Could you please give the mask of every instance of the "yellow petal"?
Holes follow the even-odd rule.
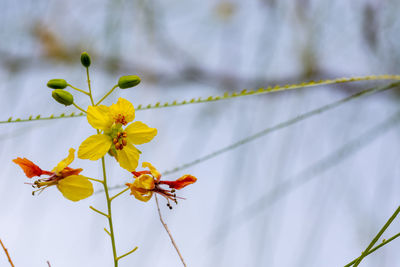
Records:
[[[145,193],[141,193],[133,189],[132,188],[131,192],[135,197],[137,199],[141,201],[147,202],[148,201],[151,199],[153,193],[152,191],[148,191]]]
[[[149,175],[144,174],[135,179],[133,183],[133,186],[137,188],[147,190],[151,190],[155,188],[154,178]]]
[[[63,170],[70,164],[72,163],[74,159],[74,155],[75,149],[71,148],[69,150],[69,155],[64,159],[60,162],[58,164],[52,171],[52,172],[56,172],[56,174],[58,174]]]
[[[152,140],[157,134],[157,129],[148,127],[147,125],[139,121],[136,121],[128,126],[125,130],[127,134],[128,143],[129,142],[137,145],[141,144],[146,143]]]
[[[119,163],[121,167],[129,171],[130,172],[135,171],[136,168],[138,164],[139,157],[139,153],[137,149],[131,144],[128,143],[126,147],[125,145],[122,150],[116,150],[117,154],[117,158]]]
[[[93,193],[93,186],[91,182],[87,179],[87,177],[80,175],[72,175],[60,180],[57,185],[57,187],[64,197],[72,201],[78,201],[86,198],[92,195]]]
[[[121,98],[119,98],[116,104],[111,105],[109,109],[110,111],[111,116],[116,123],[120,123],[124,125],[134,120],[135,116],[135,112],[133,104],[128,101],[128,100]]]
[[[151,163],[147,162],[143,162],[142,165],[143,168],[149,168],[150,171],[153,176],[154,177],[158,180],[160,179],[161,175],[158,171]]]
[[[113,120],[110,114],[109,107],[102,105],[98,106],[89,106],[87,112],[87,119],[89,123],[93,128],[101,130],[105,130],[110,129],[113,123]]]
[[[110,148],[112,144],[112,141],[110,136],[102,134],[96,134],[98,135],[93,135],[89,137],[84,141],[82,143],[79,148],[78,152],[78,156],[80,159],[84,159],[97,160],[102,157],[107,153]]]

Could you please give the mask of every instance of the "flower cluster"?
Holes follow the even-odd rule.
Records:
[[[44,175],[49,176],[46,178],[42,178],[38,179],[32,183],[28,183],[37,189],[32,194],[36,192],[41,192],[45,189],[51,186],[56,186],[63,195],[66,198],[72,201],[78,201],[87,198],[93,194],[93,185],[89,180],[90,178],[80,175],[82,168],[74,169],[67,167],[74,161],[74,154],[75,150],[71,147],[68,157],[64,159],[51,171],[42,170],[42,169],[26,158],[17,158],[12,161],[19,165],[25,173],[28,178]]]
[[[154,192],[160,194],[170,200],[176,202],[177,198],[174,192],[197,180],[194,176],[186,175],[174,181],[164,181],[160,180],[161,175],[150,163],[144,162],[142,167],[148,167],[151,171],[142,171],[136,172],[141,152],[135,146],[150,142],[157,134],[157,129],[149,127],[145,123],[138,121],[133,122],[135,118],[135,110],[133,104],[124,98],[119,98],[117,102],[109,106],[99,104],[117,88],[125,89],[137,86],[141,81],[137,75],[120,76],[117,84],[95,104],[91,91],[88,67],[92,64],[90,57],[85,51],[81,56],[81,62],[87,72],[89,92],[72,86],[65,79],[52,79],[46,85],[52,89],[52,97],[58,102],[65,105],[73,105],[81,111],[86,113],[88,123],[98,132],[84,140],[80,145],[77,154],[78,158],[96,161],[108,154],[116,160],[122,168],[134,174],[135,180],[132,184],[127,183],[133,195],[141,201],[148,201]],[[68,157],[63,160],[51,171],[43,170],[28,159],[19,157],[12,160],[22,168],[28,178],[46,176],[45,178],[39,178],[32,183],[28,183],[34,188],[33,195],[37,192],[41,193],[45,189],[55,185],[68,200],[78,201],[93,195],[93,186],[90,180],[101,183],[108,190],[106,179],[102,180],[86,177],[79,174],[84,170],[82,168],[75,169],[68,167],[75,158],[75,149],[71,148]],[[67,86],[89,97],[92,104],[86,110],[75,104],[73,95],[67,91]],[[166,185],[170,189],[162,189],[160,185]],[[103,160],[102,162],[103,168],[105,168]]]
[[[150,200],[154,192],[155,193],[159,194],[167,199],[169,208],[173,208],[168,201],[171,200],[176,203],[178,198],[181,198],[176,196],[175,191],[183,188],[186,186],[196,182],[197,178],[191,175],[185,175],[181,177],[174,181],[167,181],[161,180],[161,175],[155,167],[151,164],[147,162],[143,162],[142,165],[143,169],[147,167],[150,170],[146,170],[137,172],[132,172],[135,179],[133,183],[125,183],[131,190],[131,195],[134,195],[136,199],[146,202]],[[165,189],[160,186],[165,185],[171,189]]]

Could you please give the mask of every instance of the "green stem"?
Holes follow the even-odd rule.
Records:
[[[95,106],[99,105],[102,101],[112,93],[118,86],[119,85],[116,85],[106,94],[97,102]]]
[[[93,107],[94,105],[94,103],[91,91],[91,86],[89,74],[89,69],[87,66],[86,70],[87,78],[88,87],[89,91],[89,94],[88,94],[90,98],[92,105]]]
[[[105,196],[106,194],[107,208],[108,212],[107,217],[109,224],[110,231],[108,231],[104,228],[109,235],[111,239],[113,253],[114,265],[116,267],[118,267],[118,259],[116,249],[114,232],[113,225],[111,207],[111,201],[108,190],[106,172],[104,155],[101,159],[102,163],[103,179],[102,183],[104,188]],[[89,74],[89,70],[90,69],[86,68],[87,79],[89,91],[89,95],[91,102],[92,106],[95,106],[94,103],[91,90],[90,78]],[[99,130],[97,130],[97,133],[99,133]]]
[[[387,244],[395,239],[400,236],[400,233],[397,234],[385,241],[383,241],[383,242],[372,249],[368,251],[369,252],[365,255],[368,255],[374,252],[383,246]],[[355,259],[351,262],[345,265],[344,267],[349,267],[353,265],[359,258]]]
[[[92,206],[89,206],[89,208],[98,213],[101,215],[102,215],[108,218],[109,216],[106,214],[100,211]]]
[[[104,227],[104,231],[111,237],[111,235],[109,231],[105,228]]]
[[[125,257],[134,252],[139,248],[137,247],[135,247],[135,248],[124,254],[118,257],[117,260],[119,260],[123,258],[124,257]]]
[[[125,192],[129,190],[129,187],[125,189],[118,193],[112,197],[111,196],[110,201],[114,200],[115,198],[119,196]]]
[[[84,94],[89,96],[89,93],[81,89],[75,87],[69,84],[66,85],[70,87],[71,87],[71,88]]]
[[[356,260],[353,266],[355,267],[359,265],[363,258],[367,255],[370,250],[378,240],[381,236],[386,230],[400,212],[400,205],[393,214],[381,229],[368,246],[362,253],[360,257]]]
[[[111,238],[114,261],[114,263],[115,267],[118,267],[118,259],[116,251],[115,240],[114,232],[113,227],[112,217],[111,208],[111,199],[110,199],[108,190],[106,174],[105,163],[104,157],[102,157],[102,161],[103,177],[103,184],[107,202],[108,216],[109,225],[110,229],[109,233]]]
[[[93,181],[98,182],[102,184],[103,184],[103,181],[101,180],[88,177],[85,177],[88,179]]]
[[[72,104],[78,109],[83,112],[86,113],[88,113],[86,111],[73,102]]]

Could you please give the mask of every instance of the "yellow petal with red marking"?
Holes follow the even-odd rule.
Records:
[[[124,146],[122,150],[116,150],[117,154],[117,159],[121,167],[131,172],[135,171],[136,167],[138,166],[139,154],[138,150],[131,144],[128,143],[126,146]]]
[[[161,175],[158,171],[151,163],[147,162],[143,162],[142,165],[143,168],[146,168],[147,167],[150,171],[154,178],[156,178],[158,180],[160,179]]]
[[[93,186],[91,182],[87,179],[87,177],[80,175],[72,175],[60,180],[57,185],[57,187],[64,197],[72,201],[78,201],[86,198],[92,195],[93,193]]]
[[[135,112],[133,104],[131,103],[127,100],[123,98],[119,98],[116,104],[112,104],[109,109],[110,110],[110,114],[112,118],[115,123],[120,123],[124,125],[134,120],[135,116]]]
[[[110,129],[113,123],[113,119],[111,116],[110,112],[110,108],[104,105],[100,105],[98,106],[89,106],[87,110],[87,119],[89,123],[93,128],[105,131],[106,130]]]
[[[130,124],[125,130],[127,134],[128,143],[129,142],[137,145],[149,142],[157,135],[157,129],[148,127],[147,125],[139,121]]]
[[[80,159],[84,159],[97,160],[104,156],[109,150],[112,144],[112,142],[111,138],[107,135],[101,134],[96,134],[98,135],[93,135],[89,137],[84,141],[82,143],[79,148],[78,152],[78,156]]]
[[[71,148],[69,150],[69,155],[64,159],[60,162],[59,161],[58,165],[51,171],[56,172],[57,175],[63,170],[70,164],[73,162],[74,158],[75,149]]]

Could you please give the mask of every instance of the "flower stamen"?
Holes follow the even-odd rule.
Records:
[[[115,123],[117,124],[119,123],[125,126],[128,123],[124,115],[120,114],[118,114],[113,117],[115,118],[113,118]]]

